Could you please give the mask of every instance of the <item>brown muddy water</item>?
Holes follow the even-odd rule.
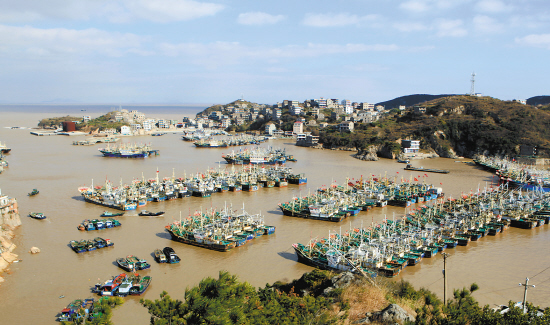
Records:
[[[153,277],[152,285],[142,297],[156,300],[164,289],[174,298],[183,299],[185,289],[195,285],[204,277],[216,277],[220,270],[226,270],[257,287],[279,280],[290,281],[313,269],[298,262],[291,245],[296,242],[306,243],[310,238],[327,236],[328,232],[380,222],[385,218],[397,218],[404,213],[404,208],[386,207],[363,212],[338,224],[283,216],[276,205],[299,195],[303,196],[334,181],[344,185],[345,179],[384,175],[398,179],[421,175],[421,181],[443,187],[447,196],[456,196],[491,185],[492,175],[458,159],[434,159],[412,162],[416,166],[451,170],[450,174],[427,174],[405,172],[403,164],[384,159],[374,162],[357,161],[347,152],[296,147],[291,140],[270,140],[267,145],[285,148],[299,160],[287,163],[295,172],[306,173],[309,184],[297,187],[261,189],[257,192],[223,193],[215,194],[210,198],[186,198],[146,205],[146,210],[167,212],[163,217],[139,217],[136,211],[130,211],[120,218],[122,227],[98,231],[82,232],[75,227],[84,219],[98,218],[106,208],[82,201],[77,190],[79,186],[103,183],[106,178],[116,183],[128,183],[137,177],[154,178],[158,167],[160,177],[177,176],[204,171],[208,168],[227,168],[220,155],[231,150],[197,148],[191,143],[182,141],[180,134],[167,134],[161,137],[144,137],[123,138],[124,142],[151,143],[154,148],[160,150],[160,156],[134,160],[102,157],[97,149],[103,145],[73,147],[72,142],[86,138],[62,136],[39,137],[30,135],[28,129],[10,129],[6,126],[33,126],[43,117],[62,116],[52,113],[17,113],[3,112],[0,121],[0,139],[13,149],[7,157],[10,165],[0,176],[0,187],[3,193],[18,199],[23,224],[16,232],[15,242],[21,262],[12,264],[0,289],[0,313],[3,324],[53,324],[59,311],[73,299],[91,297],[90,288],[99,280],[103,281],[122,272],[115,264],[116,258],[132,254],[151,262],[151,269],[140,272]],[[448,250],[448,284],[451,289],[461,288],[475,282],[481,287],[474,295],[483,304],[502,304],[523,299],[523,289],[517,285],[527,277],[537,287],[528,291],[528,300],[543,307],[550,306],[550,255],[549,251],[550,225],[532,230],[511,229],[494,237],[486,237],[467,246]],[[212,251],[171,241],[163,226],[199,209],[220,208],[225,204],[232,204],[235,210],[244,204],[247,212],[264,214],[266,223],[278,227],[274,235],[257,239],[245,246],[226,253]],[[416,288],[425,287],[443,296],[443,258],[439,255],[416,266],[407,267],[398,278],[410,281]],[[115,310],[113,320],[116,325],[149,323],[148,313],[139,303],[140,297],[127,297],[124,304]],[[114,247],[76,254],[68,246],[69,241],[75,239],[92,239],[98,235],[115,242]],[[153,250],[172,246],[183,261],[175,265],[157,264],[153,259]],[[41,211],[49,217],[45,220],[36,220],[26,217],[30,211]],[[28,251],[33,246],[40,247],[41,253],[32,256]],[[34,188],[40,189],[40,194],[34,197],[26,196]]]

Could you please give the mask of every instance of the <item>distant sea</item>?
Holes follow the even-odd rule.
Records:
[[[93,104],[38,104],[34,105],[26,104],[19,105],[3,104],[0,107],[0,112],[36,113],[45,113],[45,117],[57,117],[51,114],[62,114],[61,116],[69,115],[78,117],[88,115],[94,118],[100,116],[109,112],[124,109],[129,111],[136,110],[143,113],[148,117],[159,118],[189,117],[193,117],[198,113],[211,105],[202,105],[140,105],[139,104],[125,105]]]

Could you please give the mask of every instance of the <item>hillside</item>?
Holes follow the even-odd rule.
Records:
[[[219,111],[225,114],[231,113],[230,112],[227,107],[232,107],[236,105],[245,105],[250,107],[253,103],[248,101],[240,100],[239,99],[230,103],[222,105],[223,104],[218,104],[211,106],[196,114],[197,117],[208,117],[212,111]]]
[[[550,103],[550,96],[535,96],[526,100],[527,104],[530,105],[535,106],[539,105],[548,106]]]
[[[352,134],[340,134],[334,131],[321,132],[320,142],[325,146],[346,146],[364,150],[375,144],[377,152],[384,148],[395,153],[399,152],[400,139],[416,139],[421,141],[421,149],[433,151],[444,157],[466,156],[471,157],[477,153],[484,153],[502,155],[519,155],[519,145],[537,146],[538,155],[542,157],[550,157],[550,112],[512,101],[503,101],[489,97],[451,96],[433,100],[423,104],[427,113],[415,113],[411,110],[372,124],[360,127]]]
[[[419,94],[412,94],[414,95],[409,95],[398,97],[394,99],[382,102],[375,104],[376,105],[382,105],[387,109],[396,108],[402,105],[408,107],[428,101],[433,100],[444,97],[454,96],[456,95],[443,94],[439,95]]]
[[[128,125],[128,123],[121,121],[117,122],[114,117],[116,113],[113,111],[91,120],[87,122],[83,122],[83,117],[69,117],[71,116],[60,117],[46,118],[39,121],[38,127],[45,128],[54,128],[61,127],[61,123],[65,121],[77,121],[76,128],[78,131],[89,132],[95,129],[103,130],[108,128],[112,128],[119,129],[123,125]]]

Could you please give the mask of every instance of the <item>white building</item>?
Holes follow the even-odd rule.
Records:
[[[304,123],[300,121],[298,121],[294,123],[293,128],[293,134],[302,134],[303,132]]]
[[[351,100],[345,100],[345,99],[341,101],[341,103],[344,109],[344,113],[347,114],[352,114],[354,109],[351,102]]]
[[[123,135],[132,135],[132,132],[130,127],[125,125],[124,125],[120,127],[122,128],[121,129],[120,134]]]
[[[221,126],[222,128],[226,128],[230,126],[231,124],[231,120],[228,118],[223,118],[221,121]]]
[[[170,126],[170,121],[168,120],[163,119],[159,119],[157,123],[158,123],[158,128],[169,128]]]
[[[133,123],[135,124],[131,124],[130,127],[132,131],[132,132],[136,133],[138,130],[142,129],[142,125],[138,123]]]
[[[418,153],[420,148],[420,141],[418,140],[402,140],[401,143],[402,148],[404,153]]]
[[[364,110],[374,110],[374,104],[370,103],[364,102],[360,104],[360,108]]]
[[[322,97],[320,99],[316,100],[317,103],[319,107],[320,108],[322,109],[327,108],[327,100]]]
[[[350,131],[348,132],[353,132],[354,128],[354,123],[350,121],[345,121],[339,124],[339,129],[341,132]]]
[[[276,128],[275,124],[274,124],[270,122],[265,125],[265,133],[270,135],[274,135],[273,134],[276,129]]]
[[[289,110],[290,114],[296,116],[300,115],[302,110],[303,109],[299,106],[292,106]]]
[[[145,131],[151,131],[151,124],[149,120],[145,120],[142,122],[142,126]]]
[[[272,110],[271,117],[272,120],[279,120],[282,114],[282,112],[281,110],[277,108],[273,108]]]

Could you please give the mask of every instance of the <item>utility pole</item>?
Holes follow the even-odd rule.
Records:
[[[442,255],[444,260],[443,277],[444,275],[444,305],[446,305],[447,299],[447,285],[446,268],[446,260],[449,255],[448,253],[441,252]]]
[[[519,286],[523,286],[525,287],[524,291],[523,304],[523,312],[526,313],[526,303],[527,291],[528,287],[532,287],[535,288],[535,285],[530,285],[528,284],[529,278],[526,278],[525,284],[519,283]]]
[[[474,96],[475,94],[475,72],[473,72],[471,76],[471,85],[470,96]]]

